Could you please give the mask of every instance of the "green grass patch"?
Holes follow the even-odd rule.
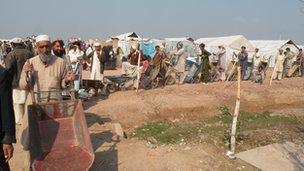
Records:
[[[199,128],[196,124],[175,124],[165,121],[159,121],[161,122],[156,122],[145,124],[138,128],[133,132],[133,136],[140,138],[138,139],[146,140],[150,137],[154,137],[159,143],[164,144],[176,143],[182,139],[189,137],[195,133],[196,133]]]
[[[230,129],[231,129],[232,117],[233,117],[228,107],[224,106],[220,106],[218,109],[220,113],[216,116],[210,117],[205,118],[198,122],[186,123],[183,122],[173,123],[169,121],[163,121],[148,123],[141,126],[135,129],[132,136],[143,140],[147,140],[150,136],[157,140],[159,144],[165,144],[176,143],[182,140],[182,139],[187,140],[194,139],[199,136],[196,135],[200,134],[207,135],[208,138],[203,139],[205,142],[214,143],[215,141],[223,145],[227,143],[229,139]],[[298,118],[291,116],[271,116],[270,112],[255,113],[245,112],[241,111],[238,118],[237,131],[238,132],[254,130],[272,128],[270,127],[283,126],[294,125],[299,124]]]

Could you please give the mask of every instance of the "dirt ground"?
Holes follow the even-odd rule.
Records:
[[[236,97],[236,82],[217,82],[206,84],[189,84],[168,86],[164,88],[160,88],[151,90],[141,90],[138,92],[132,91],[118,92],[111,94],[107,100],[91,103],[86,103],[87,112],[99,115],[109,116],[114,122],[118,122],[122,125],[124,129],[131,129],[147,121],[166,119],[196,120],[205,116],[214,115],[218,114],[218,107],[222,105],[226,105],[232,110],[234,108]],[[241,110],[253,112],[259,112],[266,111],[278,113],[291,114],[302,114],[304,101],[304,78],[291,78],[278,81],[274,81],[270,87],[268,78],[262,85],[253,83],[250,81],[241,82],[242,91],[241,92]]]
[[[137,92],[133,91],[116,92],[110,95],[107,100],[93,99],[84,103],[87,121],[95,154],[95,160],[91,169],[95,171],[100,170],[258,170],[240,160],[231,160],[224,156],[226,150],[214,145],[202,143],[185,143],[170,145],[162,145],[155,149],[148,148],[145,141],[141,141],[136,139],[123,139],[119,141],[107,125],[110,123],[120,123],[125,132],[129,133],[135,128],[144,123],[154,121],[168,119],[166,120],[194,121],[209,116],[218,114],[218,107],[222,105],[227,105],[232,112],[233,110],[236,97],[236,82],[219,83],[184,85],[175,85],[157,89]],[[253,83],[249,81],[242,82],[241,101],[241,110],[255,112],[269,111],[279,115],[283,114],[304,115],[304,78],[291,78],[280,81],[273,81],[272,86],[269,86],[269,80],[266,80],[262,85]],[[14,158],[11,162],[12,170],[20,170],[24,159],[19,144],[17,144]]]
[[[218,107],[221,105],[226,105],[233,111],[236,95],[236,83],[219,83],[187,85],[176,85],[152,90],[136,92],[135,91],[117,92],[110,95],[108,100],[95,102],[97,104],[86,103],[87,113],[94,117],[100,118],[107,121],[120,123],[125,131],[129,132],[143,123],[165,119],[169,120],[194,121],[212,115],[218,114]],[[98,170],[101,168],[108,170],[196,170],[255,170],[257,169],[239,160],[234,161],[226,158],[224,153],[227,149],[219,149],[219,147],[206,144],[194,144],[165,146],[155,149],[150,149],[146,147],[145,142],[133,139],[124,140],[118,143],[113,143],[111,139],[98,139],[98,134],[93,134],[92,139],[98,141],[105,141],[101,147],[97,148],[98,152],[92,170]],[[250,82],[242,82],[241,110],[256,112],[269,111],[274,114],[283,115],[281,114],[304,115],[304,78],[292,78],[279,81],[274,81],[270,87],[268,79],[261,85]],[[112,137],[110,131],[108,137]]]

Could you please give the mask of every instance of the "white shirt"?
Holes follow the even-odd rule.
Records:
[[[73,49],[69,51],[68,55],[72,64],[77,62],[79,60],[77,59],[83,57],[84,53],[85,52],[83,52],[78,49],[77,49],[74,51]]]
[[[97,53],[98,52],[94,51],[92,65],[92,69],[90,79],[93,80],[103,80],[102,76],[103,77],[100,72],[100,62],[98,58]]]
[[[96,66],[96,70],[98,68],[100,68],[100,62],[98,58],[97,53],[95,50],[93,56],[93,60],[92,67],[95,68]]]

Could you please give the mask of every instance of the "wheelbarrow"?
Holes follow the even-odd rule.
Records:
[[[110,92],[111,93],[113,93],[117,91],[124,91],[129,88],[133,86],[134,82],[134,78],[126,76],[105,76],[105,82],[107,85]]]
[[[82,103],[80,100],[70,100],[70,101],[38,102],[32,105],[28,106],[29,124],[30,152],[31,164],[33,171],[82,171],[89,170],[94,160],[94,154],[87,126]]]
[[[96,95],[97,95],[99,90],[101,90],[101,92],[100,92],[102,96],[107,98],[109,95],[110,94],[109,89],[109,85],[106,84],[99,80],[82,80],[83,88],[88,92],[93,89],[95,93],[93,94]]]

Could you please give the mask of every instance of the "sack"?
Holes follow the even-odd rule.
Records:
[[[152,88],[152,84],[151,77],[149,76],[143,75],[140,80],[140,87],[143,89],[148,90],[146,89],[151,89]]]
[[[198,70],[199,66],[197,64],[193,64],[188,73],[184,81],[186,83],[194,83],[195,81],[196,74]]]
[[[244,78],[242,79],[247,80],[251,77],[251,69],[246,69],[244,73]]]

